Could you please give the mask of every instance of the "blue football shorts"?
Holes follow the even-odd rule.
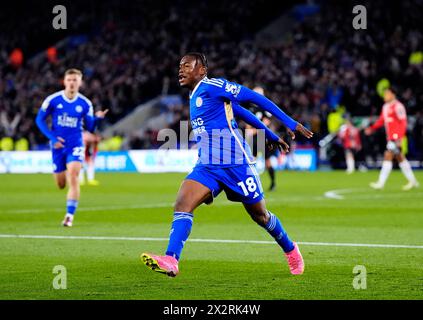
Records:
[[[263,191],[259,175],[254,164],[250,165],[247,164],[228,167],[212,166],[207,166],[199,164],[193,168],[193,171],[185,178],[199,182],[211,190],[214,199],[223,191],[225,192],[228,200],[236,202],[241,202],[247,204],[253,204],[260,201],[264,198]]]
[[[74,147],[65,147],[57,149],[52,149],[53,168],[53,172],[56,173],[62,172],[67,169],[66,164],[74,161],[83,162],[84,160],[84,153],[85,151],[84,146],[76,146]]]

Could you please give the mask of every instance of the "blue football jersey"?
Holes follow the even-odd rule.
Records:
[[[82,133],[84,124],[91,132],[95,127],[96,119],[93,113],[93,107],[91,101],[83,95],[79,93],[71,100],[66,97],[63,90],[62,90],[47,97],[42,104],[37,117],[43,121],[50,115],[52,120],[52,125],[50,130],[43,130],[43,132],[53,143],[57,141],[57,137],[61,137],[65,140],[64,144],[66,148],[70,148],[78,146],[83,146]]]
[[[194,134],[196,138],[199,151],[199,164],[207,165],[230,166],[255,163],[249,146],[243,137],[234,118],[233,109],[234,104],[239,104],[237,97],[240,92],[244,87],[221,78],[210,78],[204,77],[196,86],[190,94],[190,119]]]

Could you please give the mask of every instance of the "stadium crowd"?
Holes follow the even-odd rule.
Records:
[[[297,119],[306,124],[316,133],[314,144],[328,132],[327,117],[341,105],[353,116],[377,116],[383,103],[375,89],[379,80],[386,77],[400,89],[399,99],[405,104],[408,113],[416,115],[417,123],[421,123],[423,99],[422,83],[423,77],[422,47],[423,37],[419,22],[419,6],[417,1],[403,1],[395,4],[382,1],[365,1],[368,19],[368,30],[354,30],[351,25],[353,1],[348,5],[334,1],[321,1],[320,12],[297,23],[287,41],[260,45],[254,42],[254,34],[283,12],[289,5],[280,5],[272,10],[257,10],[264,2],[259,0],[245,1],[218,1],[211,6],[207,2],[189,1],[165,1],[144,1],[141,5],[133,3],[123,7],[106,1],[104,6],[79,14],[77,20],[66,33],[67,41],[53,48],[49,55],[43,53],[36,58],[26,59],[27,53],[42,52],[54,43],[44,43],[40,48],[34,48],[32,39],[16,39],[16,32],[26,34],[23,25],[14,32],[0,34],[0,137],[10,137],[16,141],[24,137],[28,140],[29,148],[35,149],[45,146],[46,140],[34,127],[35,115],[44,97],[61,88],[60,78],[66,68],[72,66],[82,69],[85,81],[83,92],[98,107],[111,109],[105,125],[112,124],[127,114],[136,106],[163,93],[181,93],[176,80],[178,60],[186,51],[202,51],[208,55],[210,66],[210,76],[223,77],[250,87],[261,85],[269,97]],[[178,121],[186,119],[188,112],[181,112],[182,106],[167,110],[174,113],[170,118],[169,127],[177,126]],[[154,146],[154,133],[141,143],[137,138],[134,147],[148,148]],[[416,150],[423,150],[418,132],[411,132],[410,138]],[[84,2],[76,1],[69,5],[75,11],[84,6]],[[51,39],[59,41],[57,31]],[[417,124],[413,130],[421,130]]]

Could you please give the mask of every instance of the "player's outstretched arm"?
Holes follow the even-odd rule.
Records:
[[[277,149],[278,149],[287,153],[289,152],[289,146],[280,136],[277,141],[269,141],[268,144],[270,150]]]
[[[96,112],[94,117],[92,114],[92,112],[90,112],[84,117],[85,123],[84,121],[87,130],[92,133],[94,132],[100,120],[101,121],[105,117],[109,110],[110,109],[107,109],[103,111],[101,110]]]
[[[271,141],[278,141],[279,137],[274,133],[262,122],[256,117],[253,113],[239,105],[234,103],[232,106],[233,112],[234,112],[234,116],[243,120],[247,123],[254,127],[254,128],[264,130],[265,132],[266,139],[270,140]]]
[[[269,112],[282,122],[289,130],[288,131],[292,138],[295,138],[293,131],[297,131],[301,134],[307,138],[311,138],[313,136],[313,132],[312,132],[306,128],[300,123],[296,121],[290,117],[284,112],[274,103],[271,100],[260,94],[255,92],[247,87],[242,86],[237,97],[238,101],[243,102],[249,102],[255,104],[264,110]]]
[[[376,130],[380,128],[384,125],[384,120],[383,113],[381,113],[377,121],[372,125],[366,128],[365,129],[364,131],[366,135],[370,135]]]
[[[280,137],[279,137],[274,133],[263,123],[252,113],[248,110],[236,104],[233,104],[233,108],[234,116],[238,117],[257,129],[265,130],[265,134],[267,141],[268,147],[269,145],[270,150],[279,149],[280,151],[289,152],[289,145]]]

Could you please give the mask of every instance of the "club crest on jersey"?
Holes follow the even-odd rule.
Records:
[[[225,91],[230,93],[236,97],[239,93],[241,88],[241,86],[235,84],[227,83],[225,87]]]
[[[58,104],[57,108],[60,109],[64,108],[63,107],[63,105],[62,104]]]
[[[203,101],[201,97],[197,97],[196,101],[196,105],[197,107],[201,107],[203,103]]]
[[[81,113],[83,110],[82,106],[78,105],[75,107],[76,112]]]

